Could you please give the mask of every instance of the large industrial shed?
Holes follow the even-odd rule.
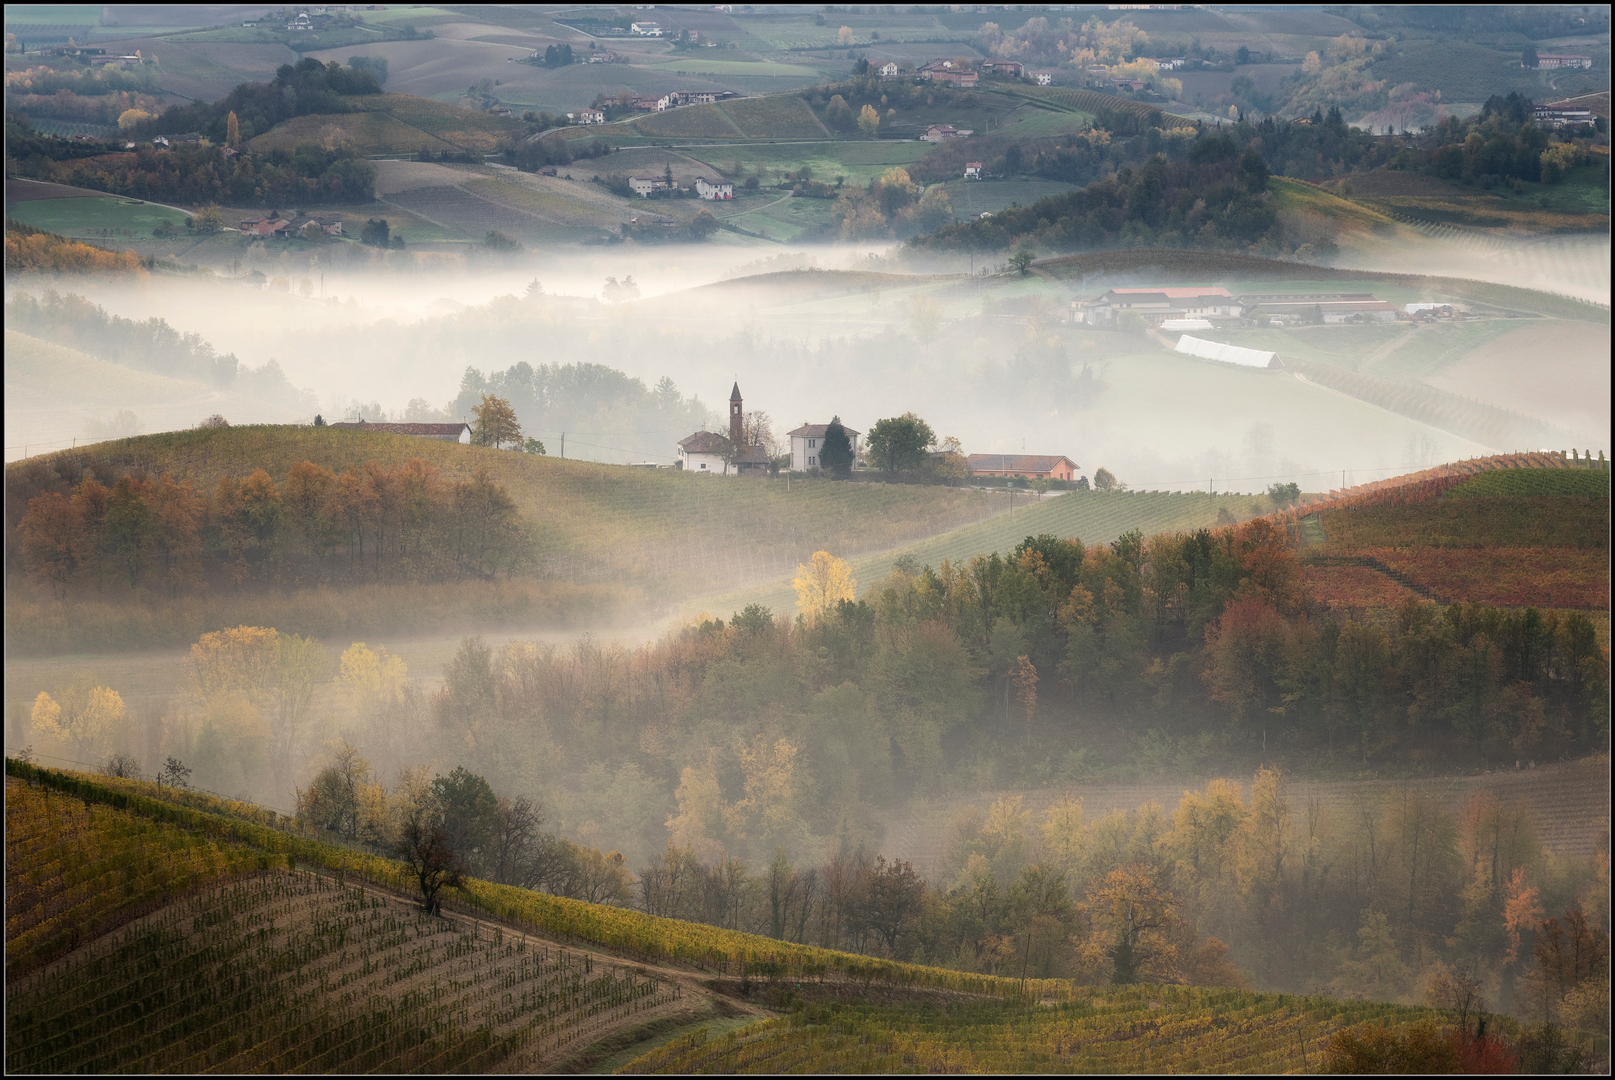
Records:
[[[1185,334],[1178,341],[1174,351],[1206,359],[1249,367],[1279,369],[1284,368],[1279,356],[1276,352],[1251,349],[1199,339]]]

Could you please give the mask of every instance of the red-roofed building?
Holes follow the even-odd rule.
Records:
[[[1036,479],[1072,480],[1079,466],[1063,455],[1013,455],[973,454],[967,458],[967,465],[972,475],[1006,477],[1015,476]]]

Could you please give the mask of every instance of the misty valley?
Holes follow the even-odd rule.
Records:
[[[7,1072],[1606,1072],[1609,1066],[1610,602],[1609,15],[1603,8],[528,7],[10,7],[6,8],[5,461]]]

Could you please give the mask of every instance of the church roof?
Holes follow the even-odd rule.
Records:
[[[741,394],[738,388],[738,382],[735,382],[729,401],[741,401],[742,399]]]
[[[678,445],[688,453],[720,454],[725,452],[729,445],[728,439],[724,436],[711,432],[699,431],[680,441]]]

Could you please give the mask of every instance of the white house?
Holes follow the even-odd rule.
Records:
[[[1052,84],[1053,77],[1053,73],[1049,71],[1038,71],[1031,73],[1039,86],[1048,86]]]
[[[568,115],[569,119],[580,125],[597,124],[603,124],[606,118],[603,110],[591,109],[582,109]]]
[[[731,200],[734,196],[734,186],[732,182],[727,180],[711,180],[699,176],[694,182],[694,188],[699,198],[707,200]]]
[[[819,468],[819,453],[828,424],[805,424],[789,433],[791,454],[791,471],[804,472]],[[844,428],[852,449],[854,461],[857,457],[859,432],[850,428]]]
[[[685,471],[703,475],[729,475],[725,455],[729,445],[727,438],[715,433],[700,431],[680,441],[678,454],[681,468]]]
[[[878,71],[879,75],[884,78],[890,78],[898,75],[899,69],[897,63],[889,61],[879,66]]]
[[[640,36],[659,37],[663,35],[663,30],[656,22],[635,22],[631,24],[630,31],[633,35]]]
[[[968,179],[980,179],[983,163],[979,162],[968,162],[965,164],[963,176]]]

